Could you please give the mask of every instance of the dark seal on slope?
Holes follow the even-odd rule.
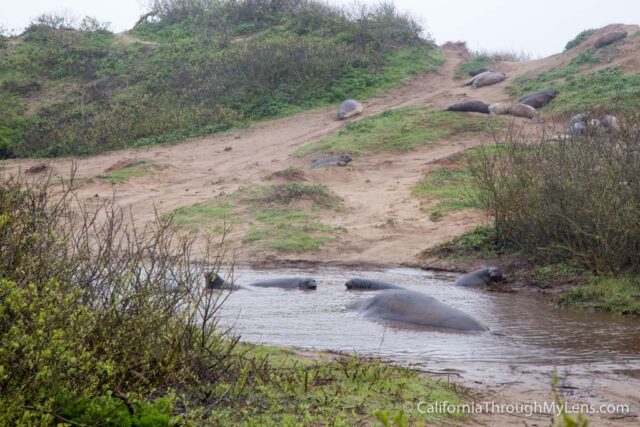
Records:
[[[469,100],[471,101],[466,101],[454,104],[448,107],[446,111],[463,112],[476,112],[480,113],[489,114],[489,105],[482,102],[474,100]]]
[[[527,95],[517,100],[518,103],[528,105],[537,109],[541,108],[546,105],[550,102],[557,96],[558,92],[557,90],[546,90]]]

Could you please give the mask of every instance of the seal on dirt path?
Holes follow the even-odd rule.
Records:
[[[462,102],[451,105],[447,109],[447,111],[462,112],[476,112],[480,113],[489,114],[489,105],[484,103],[480,101],[472,100]]]
[[[472,287],[487,285],[500,282],[505,279],[502,270],[496,267],[486,267],[488,268],[479,269],[466,274],[461,275],[454,283],[455,286]]]
[[[525,104],[537,109],[543,107],[553,100],[557,96],[558,92],[557,90],[546,90],[527,95],[521,98],[516,101],[520,104]]]
[[[312,169],[324,167],[337,165],[338,166],[345,166],[354,159],[348,154],[342,154],[335,156],[331,156],[316,160],[311,164],[310,169]]]
[[[338,110],[337,114],[337,118],[341,120],[349,118],[359,114],[363,111],[364,107],[361,103],[357,101],[352,99],[348,99],[341,104]]]
[[[519,117],[523,117],[531,119],[538,119],[539,115],[535,108],[525,104],[516,104],[505,102],[500,102],[489,105],[489,111],[492,116],[499,115],[510,115]]]
[[[251,283],[250,286],[259,287],[270,288],[272,287],[286,289],[291,289],[314,290],[317,288],[317,282],[312,278],[276,278],[272,279],[269,279],[262,281]]]
[[[502,81],[506,78],[506,74],[504,72],[494,71],[487,71],[477,75],[468,81],[465,85],[470,85],[474,88],[478,88],[498,83]]]
[[[467,314],[457,309],[447,306],[434,298],[418,292],[407,290],[385,290],[370,298],[350,304],[347,308],[359,312],[366,317],[407,323],[438,328],[452,329],[464,331],[485,331],[489,329]]]
[[[405,289],[394,284],[376,280],[359,278],[354,278],[346,282],[345,285],[348,290],[374,290],[397,289]]]
[[[600,37],[594,42],[593,47],[594,49],[598,49],[605,46],[609,45],[619,40],[626,38],[628,34],[626,31],[612,31],[614,32],[609,32]]]

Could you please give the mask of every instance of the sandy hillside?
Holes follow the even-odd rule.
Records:
[[[51,164],[57,176],[68,176],[73,161],[77,164],[77,178],[92,178],[124,159],[149,160],[157,165],[151,173],[129,179],[114,186],[107,181],[96,179],[80,184],[79,191],[81,198],[93,205],[110,196],[115,187],[118,204],[132,210],[137,222],[144,223],[153,219],[155,209],[161,213],[232,192],[241,186],[253,183],[268,183],[266,177],[291,165],[306,168],[312,158],[299,158],[292,155],[298,147],[339,131],[347,122],[335,120],[335,108],[312,111],[278,120],[265,122],[250,128],[191,140],[177,144],[112,152],[87,158],[53,160]],[[323,218],[323,222],[346,229],[338,243],[329,245],[318,252],[298,254],[262,253],[251,247],[242,247],[239,242],[247,227],[242,221],[235,225],[230,237],[236,248],[239,261],[261,261],[289,259],[355,263],[388,264],[412,263],[419,252],[472,228],[483,220],[478,213],[468,211],[452,213],[437,222],[430,221],[427,214],[420,209],[420,202],[409,194],[411,189],[440,160],[485,141],[479,138],[445,140],[402,154],[386,153],[359,157],[347,167],[306,170],[307,182],[326,185],[344,200],[344,211]],[[422,75],[397,88],[366,102],[364,115],[350,120],[356,120],[392,109],[410,105],[430,105],[438,109],[465,99],[477,99],[488,103],[511,99],[505,89],[511,80],[522,74],[559,66],[570,60],[573,53],[556,55],[546,59],[521,63],[503,62],[496,67],[507,72],[507,80],[495,85],[478,89],[463,86],[464,80],[454,80],[455,69],[468,54],[464,46],[449,43],[443,46],[445,64],[436,71]],[[0,162],[0,167],[6,172],[14,173],[40,162],[36,160],[17,160]],[[621,26],[610,26],[593,35],[586,43],[590,43],[601,33]],[[515,119],[518,124],[534,128],[534,124],[525,119]],[[640,42],[640,38],[634,37],[633,47]],[[624,26],[632,34],[636,27]],[[623,55],[634,58],[628,61],[637,61],[636,55]]]

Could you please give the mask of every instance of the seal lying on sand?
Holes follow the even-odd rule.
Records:
[[[337,118],[342,120],[359,114],[363,112],[364,107],[361,103],[357,101],[352,99],[348,99],[341,104],[338,110],[337,114]]]
[[[454,284],[456,286],[472,287],[493,284],[502,281],[504,278],[502,270],[496,267],[488,267],[482,269],[476,270],[466,274],[464,274],[457,279]]]
[[[541,108],[547,104],[557,96],[558,92],[557,90],[547,90],[535,93],[520,98],[517,102],[521,104],[525,104],[537,109]]]
[[[275,279],[270,279],[253,283],[249,286],[260,287],[264,287],[266,288],[273,287],[285,289],[291,289],[314,290],[318,287],[315,280],[311,278],[273,278]]]
[[[594,42],[593,47],[595,50],[613,43],[626,37],[629,34],[625,31],[612,31],[614,32],[609,32],[600,37]]]
[[[350,290],[374,290],[397,289],[405,289],[397,285],[381,281],[366,279],[359,278],[351,279],[345,283],[346,288]]]
[[[477,75],[467,82],[465,85],[470,85],[474,88],[478,88],[490,85],[495,84],[502,81],[506,78],[506,74],[502,72],[496,71],[487,71]]]
[[[489,111],[492,116],[499,115],[509,115],[521,117],[525,117],[531,119],[538,119],[539,115],[535,108],[525,104],[516,104],[504,102],[500,102],[489,105]]]
[[[480,113],[489,114],[489,105],[482,102],[474,100],[469,100],[471,101],[466,101],[454,104],[447,108],[447,111],[462,112],[476,112]]]
[[[461,311],[446,305],[431,297],[418,292],[406,290],[384,290],[371,298],[350,304],[347,308],[358,311],[366,317],[395,321],[438,328],[443,328],[467,331],[484,331],[488,329],[472,317]]]
[[[311,169],[324,167],[337,165],[338,166],[345,166],[354,159],[348,154],[343,154],[336,156],[331,156],[316,160],[312,163],[310,167]]]

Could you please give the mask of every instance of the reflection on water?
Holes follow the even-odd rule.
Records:
[[[236,283],[244,285],[263,278],[294,276],[311,276],[318,282],[318,290],[314,292],[292,291],[277,289],[253,289],[235,291],[227,300],[222,309],[221,323],[230,327],[246,341],[265,344],[286,345],[319,350],[334,350],[381,356],[392,360],[418,363],[430,360],[443,360],[455,362],[493,362],[523,364],[548,364],[557,365],[591,363],[619,363],[640,360],[640,337],[638,320],[582,311],[557,310],[546,301],[528,295],[491,293],[451,286],[455,277],[443,277],[431,272],[412,269],[358,270],[335,267],[321,267],[306,269],[291,268],[266,270],[237,267],[234,273]],[[473,316],[491,328],[491,332],[475,333],[445,332],[373,321],[347,310],[346,305],[358,299],[372,297],[372,292],[353,292],[345,290],[344,283],[352,277],[363,277],[387,281],[434,297]]]

